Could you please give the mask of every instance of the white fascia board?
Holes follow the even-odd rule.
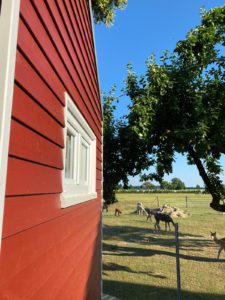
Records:
[[[94,23],[93,18],[92,5],[91,0],[89,0],[90,15],[91,17],[92,32],[94,45],[94,51],[96,63],[97,73],[98,85],[100,96],[101,97],[100,81],[99,74],[98,61],[96,45],[95,36]],[[100,100],[101,111],[103,114],[101,99]]]
[[[13,97],[14,79],[16,56],[16,52],[19,20],[20,0],[3,0],[2,3],[0,19],[0,71],[1,69],[0,76],[0,243],[1,243],[3,220],[4,209],[6,180],[7,168],[8,156],[9,140],[11,120],[12,103]]]
[[[95,34],[94,25],[94,21],[92,9],[92,0],[88,0],[89,2],[89,6],[91,19],[92,31],[93,36],[94,48],[96,63],[97,70],[98,86],[100,94],[100,98],[101,96],[100,81],[99,74],[98,61],[96,45]],[[102,135],[102,156],[102,162],[103,162],[103,134]],[[102,103],[101,102],[101,97],[100,99],[101,111],[103,115]],[[101,132],[103,133],[103,126],[103,121],[101,122],[102,128]],[[103,199],[103,186],[101,191],[102,197]],[[102,168],[103,171],[103,163],[102,163],[101,162]]]

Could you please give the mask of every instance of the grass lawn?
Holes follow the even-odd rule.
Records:
[[[108,213],[103,212],[103,292],[125,300],[162,300],[166,299],[170,300],[177,299],[176,266],[174,228],[170,231],[164,231],[164,224],[161,224],[161,231],[154,232],[154,220],[147,222],[145,216],[139,216],[134,213],[137,201],[141,201],[145,207],[157,208],[156,194],[117,194],[119,202],[110,206]],[[210,231],[216,231],[219,238],[225,237],[225,217],[222,213],[216,212],[209,207],[210,196],[206,195],[188,194],[190,208],[186,208],[185,198],[186,194],[158,194],[160,205],[165,204],[178,207],[188,212],[189,216],[185,218],[177,218],[173,220],[179,223],[180,247],[181,284],[182,292],[182,300],[225,300],[225,251],[221,252],[219,262],[217,258],[218,247],[210,238]],[[119,208],[122,212],[121,217],[114,217],[114,208]]]

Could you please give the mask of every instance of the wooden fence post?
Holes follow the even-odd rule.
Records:
[[[186,208],[188,208],[188,197],[186,195]]]
[[[181,300],[181,290],[180,273],[180,264],[179,247],[179,227],[177,222],[175,225],[175,233],[176,249],[176,263],[177,279],[177,299],[180,300]]]
[[[159,207],[159,197],[157,195],[157,204],[158,206],[156,207]]]

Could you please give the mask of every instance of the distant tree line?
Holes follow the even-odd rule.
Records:
[[[176,178],[172,178],[170,182],[168,181],[163,180],[160,185],[156,185],[149,181],[143,182],[143,184],[137,185],[133,185],[129,184],[126,188],[126,190],[146,190],[144,191],[151,190],[160,190],[164,191],[173,190],[179,191],[184,190],[193,190],[197,191],[200,190],[204,190],[206,189],[202,187],[202,189],[198,184],[194,187],[186,187],[184,183],[180,179],[175,177]],[[123,184],[118,184],[116,190],[123,190],[124,188]]]

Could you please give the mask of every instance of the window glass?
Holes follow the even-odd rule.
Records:
[[[88,149],[88,145],[82,141],[81,146],[81,152],[80,169],[80,183],[87,184],[88,180],[88,165],[89,161],[88,154],[89,153]]]
[[[75,140],[75,136],[73,136],[71,132],[67,128],[66,143],[66,150],[65,167],[65,178],[71,178],[71,180],[74,176],[74,162]]]

